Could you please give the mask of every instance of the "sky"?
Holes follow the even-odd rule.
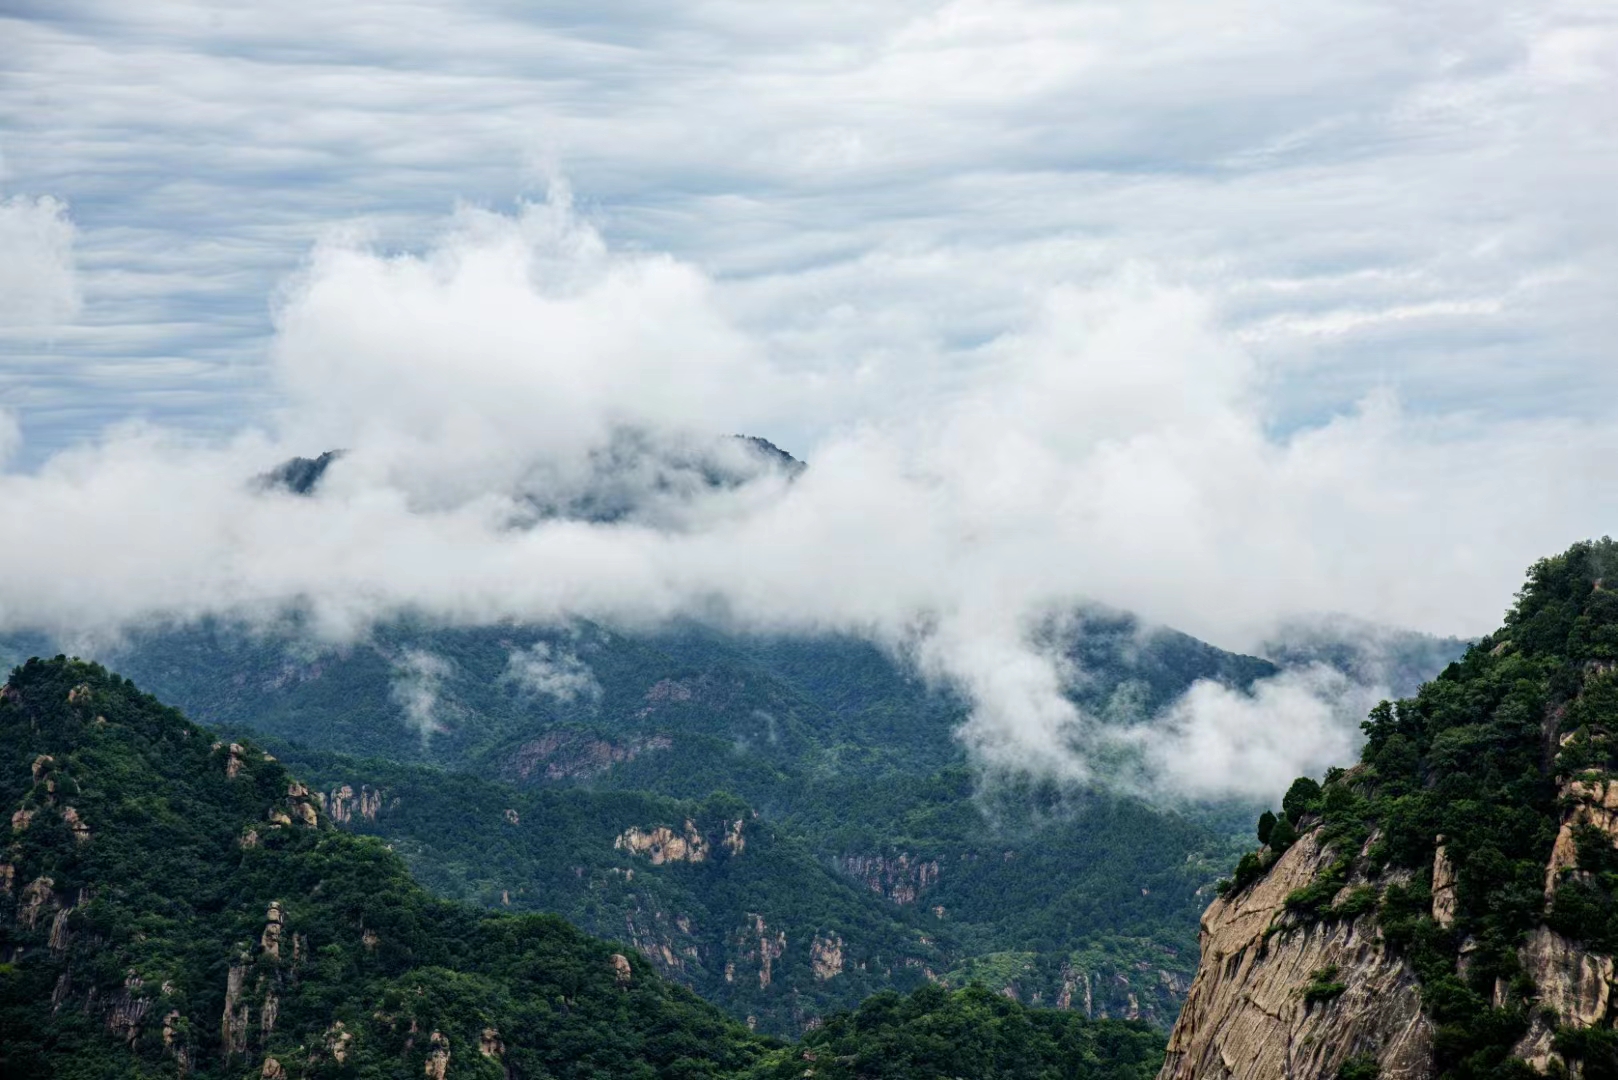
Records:
[[[1380,4],[1371,0],[885,3],[199,3],[0,0],[0,545],[14,570],[0,587],[0,625],[83,630],[313,599],[333,636],[405,606],[456,621],[586,614],[631,622],[715,609],[751,626],[867,633],[970,691],[979,706],[966,737],[989,758],[1031,759],[1074,741],[1059,665],[1029,642],[1029,626],[1079,599],[1121,606],[1231,647],[1249,647],[1283,618],[1327,612],[1435,632],[1480,635],[1495,626],[1530,560],[1611,530],[1618,506],[1608,466],[1618,448],[1618,11],[1602,2]],[[538,488],[588,484],[594,455],[630,428],[669,448],[731,431],[767,436],[812,465],[798,484],[772,477],[612,528],[558,521],[513,531],[511,508]],[[1313,708],[1322,756],[1344,752],[1338,721],[1364,694],[1316,675],[1236,701],[1204,686],[1162,719],[1196,756],[1251,761],[1257,720]],[[241,484],[290,454],[351,449],[320,498],[296,506]]]

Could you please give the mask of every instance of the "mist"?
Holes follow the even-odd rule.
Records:
[[[1205,683],[1125,737],[1104,732],[1062,693],[1072,676],[1037,631],[1081,603],[1100,603],[1243,650],[1298,612],[1338,612],[1378,624],[1469,636],[1494,627],[1529,561],[1603,529],[1618,499],[1589,465],[1618,448],[1618,425],[1558,419],[1481,422],[1462,413],[1409,413],[1383,390],[1306,425],[1277,430],[1270,397],[1275,377],[1214,316],[1208,298],[1137,263],[1099,283],[1046,289],[1023,324],[976,347],[970,366],[865,404],[855,371],[784,363],[736,317],[727,288],[670,254],[613,250],[562,194],[506,214],[463,207],[421,251],[396,253],[348,235],[326,239],[275,296],[274,405],[263,421],[219,439],[138,423],[116,425],[26,471],[0,473],[0,628],[103,641],[148,622],[217,615],[268,622],[297,606],[323,641],[354,641],[379,620],[402,614],[450,625],[590,619],[629,630],[692,616],[749,632],[860,634],[966,695],[973,713],[959,735],[982,763],[1086,782],[1110,779],[1093,748],[1119,738],[1143,751],[1156,775],[1195,797],[1277,795],[1291,777],[1346,761],[1356,746],[1358,719],[1387,687],[1314,667],[1288,673],[1247,693]],[[425,734],[433,731],[443,659],[409,652],[396,660],[395,698]],[[568,653],[514,654],[509,675],[537,694],[590,695],[593,679]],[[308,496],[251,482],[288,457],[345,449]],[[788,449],[811,463],[800,475],[769,465],[729,433],[774,436],[781,429],[812,433]],[[610,479],[613,513],[578,511]],[[696,482],[718,468],[726,483]]]

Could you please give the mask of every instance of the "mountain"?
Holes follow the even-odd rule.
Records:
[[[1511,1078],[1543,1075],[1618,1076],[1618,1040],[1612,990],[1618,944],[1618,746],[1618,543],[1603,538],[1536,563],[1504,624],[1410,697],[1375,708],[1364,726],[1368,737],[1358,765],[1294,783],[1277,818],[1269,813],[1258,824],[1262,848],[1245,855],[1202,920],[1200,967],[1173,1033],[1162,1078]]]
[[[10,808],[11,838],[0,873],[0,1008],[5,1033],[0,1070],[9,1077],[178,1073],[195,1076],[424,1074],[441,1079],[452,1061],[455,1074],[585,1076],[625,1072],[640,1062],[648,1075],[715,1076],[739,1072],[768,1049],[689,992],[660,978],[637,955],[620,953],[549,915],[492,915],[430,897],[381,843],[334,829],[304,785],[251,743],[224,743],[95,665],[60,659],[26,664],[6,684],[0,709],[0,799]]]
[[[266,742],[336,806],[368,798],[369,813],[343,812],[339,826],[385,839],[436,892],[501,909],[557,913],[594,934],[630,941],[662,971],[764,1032],[792,1035],[881,989],[911,990],[932,978],[955,987],[979,980],[1031,1004],[1057,1004],[1097,1017],[1140,1017],[1167,1028],[1177,1013],[1195,966],[1195,923],[1252,810],[1244,806],[1161,806],[1107,791],[1007,779],[986,784],[953,734],[968,712],[959,696],[921,682],[896,658],[857,638],[752,636],[692,622],[632,635],[595,624],[447,628],[399,620],[346,647],[322,644],[293,618],[273,628],[213,621],[140,631],[100,656],[214,728]],[[1145,628],[1129,615],[1092,609],[1047,630],[1046,641],[1086,675],[1069,689],[1076,702],[1113,723],[1138,723],[1203,677],[1242,687],[1279,670],[1271,661],[1232,654],[1170,630]],[[635,837],[696,832],[716,851],[717,797],[746,828],[745,858],[696,862],[653,854]],[[0,642],[15,658],[57,650],[37,635]]]
[[[1024,1007],[980,987],[876,995],[852,1015],[835,1014],[802,1045],[760,1038],[654,971],[635,951],[586,936],[555,916],[491,912],[430,896],[385,844],[335,827],[338,818],[368,809],[324,800],[251,741],[222,741],[98,665],[60,657],[22,665],[0,692],[0,806],[10,807],[9,838],[0,867],[0,1073],[9,1078],[109,1076],[244,1077],[504,1077],[781,1077],[821,1069],[824,1076],[880,1075],[902,1080],[951,1075],[1127,1080],[1149,1076],[1160,1057],[1161,1038],[1147,1026]]]
[[[1194,966],[1194,925],[1247,808],[1160,809],[1134,797],[1012,780],[987,787],[952,734],[967,714],[958,696],[922,683],[891,656],[859,639],[753,637],[692,623],[633,636],[583,621],[564,627],[441,628],[402,621],[378,627],[365,643],[322,648],[294,623],[272,632],[212,622],[140,633],[107,659],[207,723],[263,738],[326,792],[369,788],[387,794],[372,820],[344,822],[392,842],[436,890],[491,905],[563,914],[591,932],[633,941],[664,971],[764,1031],[791,1034],[879,989],[910,990],[932,976],[954,986],[981,979],[1032,1004],[1060,1003],[1091,1015],[1173,1021]],[[1277,669],[1169,631],[1147,631],[1127,616],[1096,611],[1064,627],[1055,643],[1089,673],[1074,697],[1122,722],[1165,704],[1202,676],[1242,685]],[[744,804],[751,848],[727,873],[755,875],[745,891],[710,864],[651,860],[617,839],[629,831],[680,833],[716,792]],[[844,965],[838,977],[819,976],[814,955],[838,942]],[[759,954],[777,949],[767,981],[759,983]],[[503,809],[544,826],[506,827]],[[489,809],[473,814],[454,809],[471,800]],[[758,945],[760,920],[775,944]]]

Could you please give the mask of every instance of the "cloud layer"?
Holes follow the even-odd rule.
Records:
[[[913,0],[869,7],[811,4],[560,5],[434,0],[383,10],[367,0],[294,0],[268,13],[176,0],[134,6],[80,0],[6,5],[0,110],[7,190],[65,199],[79,224],[84,317],[49,355],[22,341],[11,348],[29,418],[27,462],[131,413],[218,434],[272,409],[268,294],[336,222],[415,251],[455,200],[506,208],[560,170],[588,195],[588,213],[619,246],[670,253],[710,278],[718,301],[780,363],[843,388],[838,414],[878,415],[972,366],[980,343],[1027,326],[1052,288],[1105,281],[1133,259],[1204,295],[1219,326],[1244,340],[1262,366],[1275,426],[1309,424],[1386,385],[1414,408],[1591,418],[1618,387],[1610,288],[1618,263],[1611,128],[1618,94],[1618,15],[1589,0],[1401,5],[1378,0],[1066,2]],[[831,423],[827,413],[798,416],[780,440],[807,448]]]
[[[1321,611],[1463,635],[1492,627],[1528,560],[1612,527],[1616,497],[1600,473],[1618,441],[1614,108],[1618,98],[1618,20],[1608,5],[1297,0],[826,4],[540,5],[296,0],[268,12],[164,0],[136,6],[76,0],[0,11],[0,119],[6,198],[0,207],[0,549],[0,623],[95,634],[141,619],[309,606],[328,635],[358,634],[377,613],[405,608],[449,621],[591,615],[630,624],[688,612],[776,630],[844,629],[880,640],[970,692],[977,709],[963,736],[989,761],[1082,774],[1092,726],[1059,695],[1065,674],[1031,631],[1079,599],[1100,600],[1235,647],[1256,641],[1284,615]],[[1213,784],[1253,791],[1341,756],[1345,687],[1299,675],[1248,698],[1201,687],[1156,729]],[[769,472],[713,491],[693,483],[726,431],[765,434],[814,462],[796,483]],[[259,491],[246,482],[280,459],[347,447],[313,500]],[[564,520],[606,478],[623,514],[610,523]],[[430,703],[434,672],[403,660],[401,701]],[[1283,713],[1300,737],[1269,740]]]
[[[1027,327],[984,344],[953,386],[905,414],[851,420],[826,434],[800,477],[756,466],[741,482],[667,489],[664,469],[614,472],[653,508],[599,520],[533,512],[544,493],[589,484],[629,430],[634,455],[656,462],[691,452],[749,453],[713,431],[757,424],[847,392],[782,365],[722,307],[707,276],[670,256],[613,251],[559,199],[509,216],[463,211],[421,256],[391,255],[357,242],[328,242],[280,296],[274,373],[283,401],[274,423],[219,443],[136,425],[50,458],[37,472],[0,474],[0,549],[7,553],[0,623],[84,634],[156,617],[183,619],[214,612],[267,617],[296,602],[334,639],[363,633],[373,619],[403,610],[453,624],[591,617],[630,627],[690,613],[774,632],[855,632],[881,642],[967,692],[975,709],[962,737],[990,764],[1088,778],[1098,730],[1061,693],[1072,673],[1040,644],[1039,628],[1081,601],[1122,607],[1228,645],[1256,641],[1286,613],[1338,610],[1387,623],[1472,632],[1493,626],[1527,560],[1610,522],[1618,498],[1590,465],[1618,451],[1618,427],[1562,419],[1479,425],[1461,417],[1412,416],[1384,393],[1310,428],[1274,433],[1261,365],[1200,294],[1136,267],[1097,287],[1051,289]],[[1293,675],[1246,695],[1201,685],[1156,723],[1153,760],[1188,791],[1260,793],[1346,756],[1365,690],[1316,672]],[[277,460],[326,446],[347,447],[309,498],[249,483]],[[399,702],[429,728],[439,672],[424,655],[399,660]],[[527,657],[547,689],[574,676],[564,657]]]

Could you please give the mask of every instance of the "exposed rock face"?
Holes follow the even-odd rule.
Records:
[[[73,835],[75,842],[82,844],[90,840],[91,834],[87,823],[83,821],[77,810],[71,806],[65,808],[62,812],[62,819]]]
[[[862,882],[873,891],[900,905],[913,903],[923,891],[937,882],[939,875],[938,861],[917,858],[903,852],[895,856],[856,854],[841,856],[833,860],[837,870]]]
[[[27,929],[32,929],[43,915],[56,909],[57,903],[53,889],[55,880],[47,876],[40,876],[23,888],[16,918],[19,925]]]
[[[1520,951],[1524,968],[1535,980],[1539,1004],[1555,1010],[1561,1024],[1578,1029],[1601,1024],[1607,1016],[1614,977],[1614,962],[1611,957],[1588,952],[1546,927],[1540,925]],[[1513,1048],[1514,1053],[1542,1070],[1554,1059],[1560,1059],[1551,1049],[1555,1030],[1537,1012],[1534,1022],[1528,1034]]]
[[[773,963],[783,955],[787,945],[787,939],[784,931],[771,932],[762,915],[753,914],[750,921],[736,936],[735,943],[743,962],[757,963],[760,988],[767,988],[773,980]]]
[[[1305,833],[1257,883],[1235,895],[1216,900],[1202,917],[1201,963],[1170,1041],[1160,1080],[1330,1080],[1349,1057],[1369,1054],[1380,1064],[1382,1080],[1422,1080],[1431,1075],[1432,1024],[1423,1013],[1418,981],[1406,964],[1383,948],[1372,917],[1294,926],[1284,908],[1288,893],[1306,885],[1330,864],[1332,856],[1318,847],[1313,833]],[[1307,1004],[1303,993],[1321,971],[1332,969],[1344,989],[1334,1000]]]
[[[843,940],[834,934],[823,937],[818,935],[811,942],[811,965],[816,979],[822,981],[832,978],[842,973],[844,967]]]
[[[68,920],[73,908],[69,907],[58,911],[52,922],[48,938],[48,947],[53,954],[59,954],[66,951],[71,939],[71,935],[68,929]]]
[[[109,1033],[132,1045],[139,1036],[141,1024],[151,1004],[150,1000],[139,994],[144,981],[133,969],[127,973],[122,992],[111,1003],[106,1022]]]
[[[344,1063],[348,1054],[349,1046],[353,1039],[352,1033],[346,1030],[343,1021],[336,1021],[326,1033],[324,1041],[326,1049],[340,1066]]]
[[[1612,779],[1587,777],[1563,782],[1560,792],[1561,798],[1567,806],[1547,867],[1545,889],[1547,898],[1552,897],[1564,872],[1573,869],[1577,861],[1577,849],[1573,832],[1579,825],[1592,825],[1618,840],[1618,783]]]
[[[632,980],[632,967],[626,956],[614,953],[611,958],[617,985],[626,987]]]
[[[1448,928],[1454,923],[1457,902],[1456,893],[1457,879],[1453,865],[1449,859],[1446,846],[1439,837],[1440,841],[1436,848],[1432,876],[1432,917],[1441,927]]]
[[[261,937],[261,947],[267,957],[280,958],[280,940],[284,920],[281,905],[273,900],[269,905],[266,914],[266,924]]]
[[[693,822],[686,820],[683,833],[677,833],[664,825],[648,830],[631,827],[619,835],[614,842],[615,849],[627,851],[634,854],[647,856],[654,866],[668,862],[702,862],[708,857],[708,843],[697,830]]]
[[[241,1000],[246,969],[244,963],[231,964],[227,974],[227,984],[221,1024],[221,1048],[227,1059],[234,1054],[246,1054],[249,1021],[249,1006]]]
[[[1513,1053],[1541,1070],[1562,1059],[1552,1047],[1555,1032],[1543,1010],[1550,1009],[1562,1025],[1574,1028],[1610,1025],[1609,1008],[1614,1000],[1615,964],[1612,956],[1594,953],[1541,924],[1518,951],[1525,973],[1534,980],[1538,1004],[1530,1030],[1513,1048]],[[1618,785],[1612,778],[1588,773],[1576,779],[1563,778],[1559,794],[1564,816],[1546,868],[1545,891],[1549,901],[1566,876],[1577,873],[1577,848],[1574,831],[1578,826],[1595,826],[1618,846]]]
[[[365,784],[361,784],[357,793],[351,784],[342,784],[327,792],[320,792],[315,796],[323,812],[335,822],[345,824],[357,818],[373,823],[382,807],[383,793]]]
[[[424,1074],[431,1080],[444,1080],[450,1061],[449,1040],[436,1030],[431,1033],[428,1053],[424,1066]]]
[[[581,732],[564,731],[547,733],[518,747],[506,769],[519,781],[538,777],[551,781],[589,777],[605,771],[619,763],[631,761],[643,753],[672,748],[672,738],[662,735],[624,738],[616,741],[593,737]]]

